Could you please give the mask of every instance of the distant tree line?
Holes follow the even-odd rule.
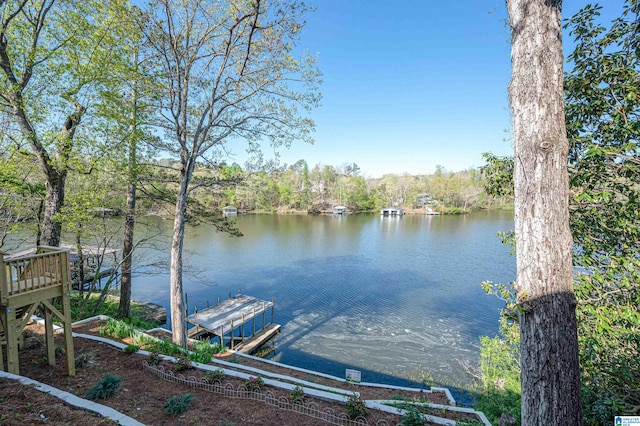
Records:
[[[383,207],[398,206],[421,213],[426,209],[444,213],[462,213],[484,208],[512,208],[512,195],[489,196],[485,190],[488,181],[483,171],[474,168],[453,173],[438,165],[435,173],[428,175],[388,174],[380,178],[366,178],[360,175],[358,166],[354,163],[337,166],[317,164],[310,168],[304,159],[295,163],[266,171],[253,171],[237,164],[197,165],[193,177],[200,185],[190,196],[188,219],[192,221],[218,217],[223,206],[232,205],[247,213],[323,213],[338,205],[343,205],[353,212],[376,212]],[[68,232],[82,210],[82,221],[88,220],[101,209],[109,209],[109,215],[119,216],[126,210],[127,183],[119,168],[104,167],[89,174],[70,172],[67,193],[67,206],[59,216]],[[4,225],[37,219],[39,207],[44,198],[44,186],[38,169],[29,160],[30,156],[14,153],[0,155],[0,162],[3,166],[0,176],[0,211],[12,220],[3,222]],[[151,160],[138,166],[137,215],[151,214],[170,215],[176,191],[176,175],[173,160]]]
[[[244,169],[237,164],[220,166],[214,169],[200,169],[201,173],[209,173],[211,177],[221,179],[226,182],[213,191],[209,189],[197,192],[196,198],[211,211],[216,211],[227,205],[232,205],[245,212],[322,213],[331,210],[333,206],[343,205],[353,212],[375,212],[383,207],[400,206],[418,213],[426,209],[444,213],[463,213],[485,208],[508,208],[512,206],[512,196],[490,196],[484,191],[486,180],[481,170],[472,169],[456,172],[447,171],[439,165],[435,173],[428,175],[388,174],[380,178],[366,178],[360,175],[358,165],[354,163],[337,166],[317,164],[310,168],[306,160],[300,160],[295,163],[266,171],[252,171]]]

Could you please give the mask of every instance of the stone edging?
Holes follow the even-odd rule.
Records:
[[[139,422],[132,418],[121,413],[110,407],[85,399],[76,396],[70,393],[26,377],[6,372],[0,370],[0,377],[17,381],[24,385],[30,385],[40,392],[47,393],[62,400],[68,404],[75,407],[94,412],[104,417],[126,426],[144,426],[144,424]]]
[[[187,387],[204,390],[210,392],[219,394],[229,398],[254,400],[276,407],[282,410],[294,412],[339,426],[369,426],[367,419],[363,417],[352,419],[345,412],[338,414],[331,408],[321,409],[315,402],[303,403],[292,403],[285,397],[276,398],[272,392],[259,389],[249,391],[245,385],[239,385],[237,389],[230,383],[223,386],[219,381],[211,383],[204,379],[199,380],[194,377],[186,377],[181,374],[176,374],[161,367],[155,366],[143,360],[143,369],[161,379],[173,383],[177,383]],[[386,420],[379,420],[373,426],[390,426]]]
[[[445,394],[451,406],[456,406],[456,402],[449,389],[440,387],[430,387],[430,389],[425,389],[388,385],[366,382],[359,382],[358,385],[369,387],[376,387],[415,392],[422,392],[426,393],[441,392]],[[302,368],[279,363],[277,362],[260,358],[250,355],[234,351],[231,351],[234,355],[248,358],[276,366],[323,377],[333,380],[348,383],[353,383],[343,378],[309,370]]]
[[[443,409],[449,411],[476,415],[485,426],[493,426],[484,413],[469,408],[452,406],[432,403],[413,402],[393,400],[367,400],[365,402],[368,407],[378,409],[383,411],[397,413],[399,410],[401,414],[405,414],[406,410],[388,405],[386,404],[403,403],[419,406],[423,406],[438,409]],[[452,420],[430,415],[423,414],[423,416],[427,421],[443,425],[454,425],[457,423]]]
[[[265,384],[291,391],[299,384],[303,384],[303,391],[307,395],[328,401],[336,401],[344,404],[348,399],[347,394],[355,394],[359,396],[359,393],[312,383],[307,381],[266,371],[251,367],[227,362],[213,358],[212,363],[254,372],[253,375],[229,369],[222,368],[226,375],[246,380],[259,375],[263,378]],[[123,419],[120,424],[127,425],[144,425],[131,418],[108,407],[80,398],[68,393],[40,383],[41,386],[57,391],[43,390],[57,396],[72,405],[96,412],[117,421]],[[476,414],[486,426],[492,426],[484,414],[469,408],[456,407],[456,402],[448,388],[434,387],[427,389],[422,389],[365,382],[361,382],[357,385],[372,387],[381,387],[399,390],[430,393],[434,391],[445,393],[450,405],[413,403],[428,406],[434,408],[443,408],[450,411],[456,411]],[[283,364],[241,353],[232,351],[236,355],[265,362],[273,365],[323,377],[342,382],[350,383],[346,379],[318,372]],[[395,401],[366,400],[365,403],[367,407],[395,414],[403,414],[407,411],[383,404],[383,402],[399,402]],[[124,351],[128,345],[102,337],[77,333],[73,333],[73,337],[79,337],[104,343]],[[423,415],[427,421],[441,425],[455,425],[456,421],[429,415]],[[106,320],[111,318],[105,315],[99,315],[72,323],[74,324],[83,324],[98,320]],[[194,367],[202,370],[211,371],[219,368],[212,365],[193,362]],[[106,415],[92,407],[96,406],[108,411],[112,411],[116,417]],[[74,404],[58,394],[66,394],[73,399],[78,400],[81,405]],[[175,363],[177,358],[165,355],[159,355],[163,359]],[[285,383],[264,377],[271,377],[278,379],[288,380],[298,384]],[[63,333],[62,328],[54,325],[54,332]],[[44,324],[43,319],[33,316],[34,321]],[[137,353],[149,356],[149,352],[141,350]],[[11,375],[18,378],[37,382],[21,376]],[[0,377],[11,374],[0,371]]]

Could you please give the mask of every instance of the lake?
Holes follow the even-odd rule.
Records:
[[[191,313],[195,304],[200,308],[240,289],[245,294],[267,300],[275,299],[275,322],[282,325],[281,333],[275,340],[274,360],[343,377],[347,368],[362,370],[362,380],[401,385],[430,378],[443,385],[462,386],[470,380],[461,365],[478,363],[480,336],[497,334],[499,311],[504,302],[483,292],[481,282],[485,280],[506,283],[515,279],[515,259],[496,236],[497,232],[513,230],[513,212],[494,211],[458,216],[426,216],[382,217],[375,215],[322,216],[240,215],[236,224],[245,236],[237,238],[218,233],[210,225],[187,227],[185,242],[185,268],[184,289],[188,296]],[[160,268],[160,274],[146,274],[153,268],[143,268],[135,276],[132,298],[157,303],[169,308],[169,282],[167,269]],[[139,227],[140,234],[151,228],[161,234],[159,246],[140,250],[136,259],[141,263],[168,261],[170,222],[146,217],[146,227]]]

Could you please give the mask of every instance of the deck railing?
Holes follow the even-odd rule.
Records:
[[[69,267],[68,252],[55,247],[40,246],[34,254],[2,261],[2,271],[0,274],[0,294],[2,302],[6,302],[8,297],[31,291],[65,284],[69,279]]]

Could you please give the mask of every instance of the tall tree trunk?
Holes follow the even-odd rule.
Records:
[[[186,345],[185,305],[182,278],[182,257],[186,216],[187,198],[187,191],[190,178],[190,172],[183,167],[181,171],[175,213],[172,241],[171,253],[170,276],[170,297],[171,319],[173,342],[182,346]]]
[[[522,308],[520,316],[522,402],[522,425],[582,424],[583,416],[581,403],[577,332],[575,309],[576,303],[572,285],[572,240],[569,227],[568,148],[565,125],[563,90],[563,63],[561,13],[561,0],[506,0],[512,34],[512,78],[510,88],[510,98],[513,116],[514,151],[515,220],[517,272],[516,289],[519,302]]]
[[[130,308],[132,285],[132,259],[134,243],[135,216],[136,194],[137,187],[135,183],[130,183],[128,187],[126,205],[123,250],[123,258],[121,268],[122,273],[121,278],[120,301],[119,306],[119,317],[126,318],[130,316]]]
[[[61,237],[61,223],[54,218],[55,214],[60,211],[64,203],[66,176],[66,172],[59,172],[52,168],[47,169],[47,182],[45,195],[42,225],[38,243],[40,245],[59,246]]]
[[[131,124],[129,128],[128,161],[128,184],[126,205],[123,250],[123,258],[121,268],[121,282],[119,312],[119,317],[126,318],[130,316],[130,308],[132,285],[132,258],[134,247],[135,214],[136,202],[137,180],[137,94],[135,82],[134,82],[132,98]],[[137,64],[137,53],[133,58]]]

